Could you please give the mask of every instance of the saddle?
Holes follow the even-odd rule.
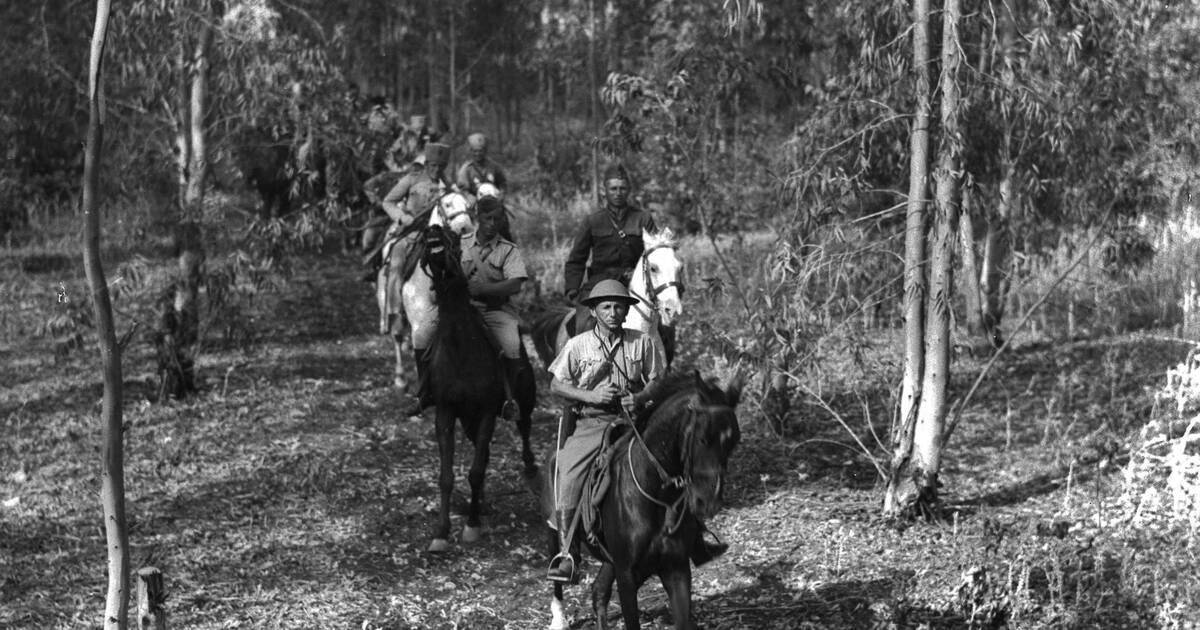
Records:
[[[586,475],[577,509],[579,522],[589,544],[603,548],[600,532],[602,524],[600,506],[612,482],[612,467],[617,464],[617,455],[622,452],[632,436],[629,423],[619,422],[609,426],[603,434],[601,450]]]

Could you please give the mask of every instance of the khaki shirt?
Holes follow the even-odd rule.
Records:
[[[523,279],[528,277],[527,269],[519,248],[513,243],[501,237],[497,237],[486,243],[474,242],[463,248],[461,260],[464,272],[469,280],[476,280],[484,282],[496,282],[518,278]],[[486,304],[486,308],[506,308],[510,306],[510,299],[504,299]]]
[[[424,172],[405,174],[385,196],[382,203],[384,209],[394,221],[399,221],[397,213],[407,216],[410,221],[431,208],[434,204],[446,191],[447,187],[444,181],[431,179],[429,175]]]
[[[570,339],[548,369],[552,376],[564,383],[592,391],[610,383],[622,391],[639,392],[648,383],[661,375],[663,368],[649,338],[641,332],[623,329],[615,352],[609,340],[603,339],[595,328]],[[610,353],[613,358],[609,366]]]

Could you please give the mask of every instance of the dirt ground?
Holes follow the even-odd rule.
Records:
[[[523,479],[515,428],[502,424],[497,431],[488,478],[484,541],[471,546],[458,542],[463,518],[455,516],[455,544],[444,556],[426,553],[436,507],[436,452],[430,422],[400,415],[408,400],[391,388],[391,345],[376,333],[371,293],[348,262],[323,257],[306,262],[285,293],[265,302],[254,339],[208,347],[199,365],[204,392],[189,401],[152,405],[153,376],[145,350],[135,346],[125,363],[126,489],[133,567],[156,566],[165,573],[170,627],[201,630],[221,628],[544,628],[550,619],[544,532],[535,496]],[[1157,604],[1117,579],[1112,596],[1128,617],[1109,616],[1110,599],[1093,614],[1037,560],[1082,557],[1116,532],[1104,515],[1119,503],[1119,457],[1103,437],[1122,433],[1151,412],[1149,389],[1188,347],[1143,336],[1017,347],[972,404],[947,451],[943,475],[946,520],[898,527],[878,519],[882,494],[875,469],[839,424],[802,401],[781,435],[766,425],[752,391],[740,412],[744,440],[734,455],[726,508],[710,525],[732,548],[726,556],[694,572],[694,616],[703,627],[720,630],[774,628],[956,628],[1006,624],[969,594],[973,569],[990,569],[995,593],[1027,567],[1026,602],[1006,590],[1011,627],[1152,627]],[[99,497],[99,361],[90,347],[57,358],[46,340],[23,337],[0,344],[0,420],[5,438],[0,457],[0,628],[99,628],[107,579]],[[644,628],[671,628],[664,592],[654,579],[639,592]],[[597,564],[589,560],[585,584],[567,591],[572,628],[594,627],[587,586]],[[539,457],[545,454],[555,429],[551,400],[543,393],[533,432]],[[460,438],[456,504],[465,502],[465,441]],[[848,392],[842,408],[860,436],[870,437]],[[978,367],[965,362],[954,386],[961,392]],[[705,345],[684,323],[681,344],[701,349]],[[715,361],[698,349],[685,357],[703,369]],[[607,613],[618,624],[615,600]]]

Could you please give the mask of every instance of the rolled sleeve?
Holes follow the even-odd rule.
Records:
[[[574,344],[570,343],[574,340],[568,340],[562,351],[554,360],[548,368],[548,372],[556,379],[566,384],[577,385],[578,381],[578,370],[572,357],[574,353]]]

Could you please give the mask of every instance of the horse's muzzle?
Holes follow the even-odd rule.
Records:
[[[724,471],[705,474],[696,474],[694,470],[688,498],[688,510],[701,519],[705,519],[714,515],[723,505]]]

